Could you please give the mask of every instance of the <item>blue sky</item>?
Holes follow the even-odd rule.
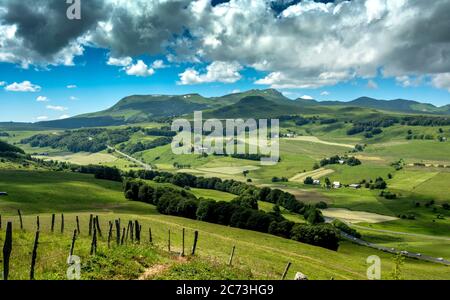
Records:
[[[178,85],[179,75],[193,64],[174,64],[161,69],[156,70],[154,75],[147,77],[128,76],[121,67],[107,65],[108,51],[104,49],[87,48],[83,56],[76,58],[74,66],[50,66],[46,68],[34,68],[24,69],[14,64],[0,63],[0,80],[8,83],[28,81],[41,87],[40,91],[34,92],[12,92],[0,89],[0,121],[34,122],[43,117],[50,119],[57,119],[63,116],[73,116],[84,113],[97,111],[105,109],[113,105],[123,97],[134,94],[177,94],[198,93],[205,96],[218,96],[238,91],[243,91],[256,88],[260,89],[271,87],[253,84],[256,79],[264,77],[266,73],[247,68],[240,72],[243,78],[234,83],[206,83],[190,85]],[[330,100],[349,101],[361,96],[367,96],[379,99],[395,99],[400,98],[432,103],[436,105],[449,104],[449,91],[434,88],[429,84],[425,84],[415,87],[403,87],[393,79],[386,79],[381,76],[371,79],[378,87],[368,87],[368,79],[357,79],[331,86],[312,89],[280,89],[288,98],[298,98],[306,95],[318,100]],[[162,57],[154,57],[144,56],[140,58],[148,65]],[[57,110],[46,108],[52,106],[67,108],[67,110]],[[36,101],[39,96],[48,98],[44,103]],[[67,88],[74,84],[77,88]],[[200,69],[207,66],[203,65]]]
[[[445,22],[429,22],[442,19],[441,13],[450,10],[449,1],[437,0],[427,5],[414,1],[390,2],[386,0],[330,1],[253,1],[247,0],[213,1],[214,6],[207,0],[154,1],[152,6],[142,8],[143,0],[137,0],[127,5],[126,1],[96,0],[82,3],[82,19],[76,22],[68,21],[65,15],[66,6],[53,0],[47,2],[0,0],[0,65],[0,121],[32,122],[56,119],[106,109],[124,97],[133,94],[175,94],[198,93],[205,96],[216,96],[252,89],[276,88],[290,98],[306,97],[315,99],[348,101],[363,96],[381,99],[408,99],[440,105],[450,104],[450,43]],[[41,21],[31,25],[24,15]],[[346,20],[353,20],[349,27]],[[415,14],[419,10],[427,13]]]

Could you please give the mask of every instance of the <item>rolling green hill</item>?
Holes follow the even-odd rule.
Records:
[[[235,104],[223,107],[212,111],[209,116],[217,118],[254,118],[259,118],[276,117],[282,115],[295,113],[295,112],[300,110],[293,106],[288,104],[284,104],[276,103],[265,98],[261,96],[247,96]]]
[[[380,100],[367,97],[361,97],[349,102],[331,101],[315,102],[316,105],[335,106],[349,106],[370,108],[380,110],[393,112],[412,113],[439,114],[450,114],[450,109],[449,105],[440,107],[437,107],[431,104],[418,102],[416,101],[399,99],[391,100]]]
[[[83,279],[134,279],[154,265],[167,264],[172,265],[173,259],[160,251],[167,248],[167,231],[171,230],[172,251],[181,251],[181,230],[186,228],[186,250],[193,244],[193,231],[199,231],[197,254],[200,261],[181,265],[192,272],[178,269],[161,276],[195,279],[192,274],[202,275],[206,279],[234,279],[238,278],[271,279],[279,279],[288,261],[293,263],[287,277],[292,279],[297,271],[307,275],[309,279],[366,279],[367,257],[376,254],[383,260],[383,279],[389,279],[390,273],[395,266],[393,255],[347,242],[342,242],[338,251],[333,251],[262,233],[177,217],[159,214],[153,205],[126,200],[123,195],[121,184],[97,179],[89,175],[60,172],[48,172],[5,170],[0,170],[0,188],[8,190],[9,196],[0,199],[0,206],[4,222],[13,221],[15,243],[24,247],[14,247],[12,257],[11,279],[24,279],[28,276],[30,251],[36,226],[36,215],[40,214],[41,230],[41,239],[37,263],[37,279],[65,279],[67,256],[73,230],[76,226],[76,216],[80,219],[81,234],[75,246],[75,255],[82,257]],[[107,231],[108,221],[120,218],[124,223],[128,220],[139,220],[143,228],[142,246],[107,247]],[[407,258],[401,272],[405,279],[449,279],[448,267]],[[98,239],[99,249],[98,255],[94,257],[89,255],[90,239],[87,231],[90,213],[99,215],[103,236]],[[213,266],[227,261],[232,246],[236,246],[234,265],[237,269],[219,268],[212,268],[210,260],[217,262]],[[64,213],[66,229],[62,235],[59,230],[61,218],[58,214],[55,233],[50,233],[51,213]],[[22,209],[24,230],[19,232],[19,220],[16,209]],[[148,228],[152,228],[154,248],[149,245]],[[245,275],[247,270],[251,270],[251,275]],[[0,245],[3,241],[3,234],[0,238]],[[204,272],[205,267],[210,271]]]
[[[39,129],[52,128],[70,129],[88,127],[113,126],[158,120],[189,114],[197,110],[205,111],[206,115],[222,118],[228,117],[239,118],[247,117],[260,118],[274,117],[284,115],[300,114],[304,115],[323,114],[335,116],[342,113],[351,114],[361,118],[361,114],[374,113],[378,115],[382,112],[387,113],[430,114],[450,115],[450,105],[439,107],[429,104],[415,101],[398,99],[394,100],[379,100],[367,97],[362,97],[349,102],[331,101],[320,101],[300,99],[291,100],[275,89],[266,89],[264,90],[252,90],[216,97],[207,98],[197,94],[175,95],[135,95],[124,98],[110,108],[102,111],[85,114],[62,120],[57,120],[34,123],[0,123],[0,128],[11,130]]]

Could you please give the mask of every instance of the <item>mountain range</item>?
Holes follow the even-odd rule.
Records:
[[[102,111],[80,115],[67,119],[34,123],[35,126],[49,128],[72,128],[119,125],[137,123],[185,115],[201,109],[206,117],[223,118],[269,118],[283,115],[304,114],[318,114],[323,113],[334,114],[339,110],[346,111],[360,109],[380,111],[387,113],[423,114],[432,115],[450,115],[450,104],[440,107],[427,103],[423,103],[416,101],[400,99],[390,100],[382,100],[366,97],[362,97],[348,102],[307,100],[300,98],[293,100],[286,97],[280,92],[274,89],[267,89],[263,90],[251,90],[239,93],[234,93],[219,97],[204,97],[198,94],[174,95],[135,95],[123,98],[116,104],[110,108]],[[11,126],[11,123],[0,123],[0,125]]]

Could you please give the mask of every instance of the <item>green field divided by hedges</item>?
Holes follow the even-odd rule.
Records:
[[[14,229],[18,226],[17,209],[21,209],[24,215],[25,228],[27,232],[34,232],[37,212],[40,215],[44,240],[49,232],[50,213],[65,213],[66,231],[61,245],[65,245],[64,250],[54,250],[66,253],[70,242],[70,232],[75,226],[75,216],[79,216],[83,229],[87,227],[90,213],[99,214],[102,228],[107,228],[107,221],[119,218],[123,220],[139,220],[143,226],[144,238],[146,239],[147,228],[151,227],[154,234],[155,243],[160,247],[166,248],[167,232],[170,227],[173,233],[173,247],[181,247],[181,228],[187,229],[187,245],[192,245],[193,231],[198,230],[200,234],[199,245],[199,256],[223,262],[227,260],[232,247],[236,246],[236,265],[243,268],[244,272],[251,270],[254,277],[258,279],[276,279],[280,277],[285,265],[290,260],[293,264],[287,278],[292,278],[297,270],[307,274],[310,279],[365,279],[366,266],[365,260],[374,250],[343,242],[337,252],[332,251],[261,233],[233,228],[176,217],[160,215],[154,206],[125,200],[119,183],[93,179],[90,175],[54,172],[12,171],[1,170],[0,175],[0,189],[7,189],[11,196],[0,199],[0,209],[3,215],[3,224],[9,219],[14,220]],[[414,279],[425,278],[429,279],[448,278],[447,267],[408,259],[404,269],[404,277]],[[385,278],[389,278],[389,273],[393,267],[393,256],[379,251],[374,252],[382,258],[386,269]],[[66,258],[62,253],[58,264],[63,264]],[[28,235],[23,238],[31,242],[32,236]],[[40,269],[45,273],[45,264]],[[16,231],[15,235],[22,235]],[[87,233],[84,229],[82,235]]]

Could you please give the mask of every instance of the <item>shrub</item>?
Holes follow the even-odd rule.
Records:
[[[314,179],[311,177],[306,177],[304,181],[304,184],[311,185],[314,183]]]
[[[356,230],[348,226],[348,225],[341,221],[337,219],[335,219],[332,223],[333,226],[342,231],[352,236],[357,238],[361,238],[361,234]]]
[[[317,224],[325,222],[322,214],[321,211],[316,208],[312,206],[311,206],[307,208],[306,208],[304,213],[304,217],[307,221],[310,224],[314,225]]]
[[[316,208],[321,209],[326,209],[328,206],[326,202],[322,201],[321,201],[315,204],[315,206]]]
[[[196,213],[197,219],[203,221],[210,222],[214,220],[214,211],[215,201],[211,200],[201,200],[199,204]]]
[[[268,233],[282,237],[286,238],[290,238],[290,233],[295,223],[287,220],[281,222],[273,221],[270,225],[268,231]]]
[[[322,224],[313,226],[304,224],[295,224],[291,231],[291,239],[301,242],[310,244],[326,248],[332,250],[337,251],[339,244],[339,234],[333,226],[329,224]]]

